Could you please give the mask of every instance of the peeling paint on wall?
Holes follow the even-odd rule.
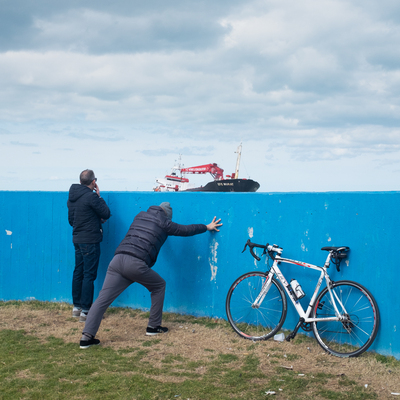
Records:
[[[5,231],[7,236],[11,236],[12,235],[12,231],[6,229]],[[10,245],[10,249],[12,249],[12,242]]]
[[[209,260],[211,272],[211,277],[210,281],[216,280],[217,270],[218,269],[216,265],[217,261],[217,254],[218,242],[214,239],[210,247],[211,252],[211,256]]]

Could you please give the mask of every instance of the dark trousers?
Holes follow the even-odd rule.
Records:
[[[121,254],[117,254],[112,260],[109,265],[103,286],[98,297],[91,308],[88,314],[83,332],[95,336],[99,328],[104,313],[114,300],[128,287],[133,283],[136,282],[147,288],[151,294],[151,302],[150,315],[148,325],[154,327],[161,325],[166,283],[164,279],[157,273],[147,266],[145,262],[129,255]]]
[[[93,302],[94,288],[94,282],[97,276],[100,254],[100,243],[96,243],[92,244],[74,244],[75,248],[75,268],[73,273],[72,286],[72,291],[73,303],[75,307],[80,308],[85,311],[89,310]]]

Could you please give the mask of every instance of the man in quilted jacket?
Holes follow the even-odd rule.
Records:
[[[169,202],[165,202],[157,206],[151,206],[146,212],[142,211],[134,219],[125,237],[116,250],[114,257],[109,265],[103,287],[88,314],[80,344],[80,348],[87,348],[91,346],[100,344],[99,340],[95,338],[103,316],[110,304],[132,283],[137,282],[147,288],[151,294],[151,302],[150,315],[145,335],[155,335],[168,332],[168,328],[161,326],[165,289],[166,284],[164,279],[156,272],[150,268],[155,264],[161,247],[169,236],[191,236],[210,231],[218,231],[222,223],[214,217],[211,223],[207,225],[202,224],[182,225],[172,222],[172,209]]]
[[[75,268],[73,273],[72,286],[72,294],[74,306],[72,316],[78,318],[82,322],[86,321],[87,314],[93,302],[94,282],[97,276],[100,254],[100,243],[103,237],[102,223],[106,220],[110,218],[110,211],[106,203],[100,194],[100,190],[97,184],[97,179],[93,171],[88,169],[81,172],[80,177],[80,184],[72,184],[69,191],[69,195],[67,203],[68,209],[68,219],[69,223],[73,228],[72,236],[75,249]]]

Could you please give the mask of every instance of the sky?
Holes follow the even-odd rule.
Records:
[[[260,192],[399,191],[400,164],[400,2],[396,0],[217,0],[146,0],[68,0],[0,0],[0,190],[67,191],[72,183],[78,183],[80,171],[88,168],[94,170],[101,191],[152,191],[157,179],[166,175],[179,157],[185,168],[215,162],[228,174],[234,172],[238,146],[243,143],[239,177],[253,179],[260,183]],[[206,184],[212,177],[187,175],[192,183]]]

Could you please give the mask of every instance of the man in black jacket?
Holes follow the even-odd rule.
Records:
[[[172,209],[169,202],[165,202],[157,206],[151,206],[146,212],[142,211],[134,219],[125,237],[115,251],[115,255],[109,265],[103,287],[99,295],[88,314],[80,344],[80,348],[87,348],[91,346],[100,344],[99,340],[95,338],[103,316],[110,304],[132,283],[137,282],[147,288],[151,294],[151,304],[149,320],[145,335],[155,335],[168,332],[168,328],[161,326],[165,289],[166,284],[164,279],[150,268],[155,264],[159,251],[169,235],[178,236],[191,236],[209,231],[219,231],[218,227],[223,225],[214,217],[211,223],[207,225],[202,224],[182,225],[172,222]]]
[[[73,228],[73,241],[75,249],[75,268],[73,273],[72,288],[72,294],[74,307],[72,313],[73,317],[80,317],[79,321],[83,322],[86,320],[87,314],[93,302],[94,282],[96,278],[100,255],[100,244],[103,234],[102,223],[110,217],[110,211],[107,205],[100,195],[100,191],[93,170],[84,170],[80,175],[80,184],[72,184],[69,191],[69,196],[67,204],[68,208],[68,219],[69,223]]]

